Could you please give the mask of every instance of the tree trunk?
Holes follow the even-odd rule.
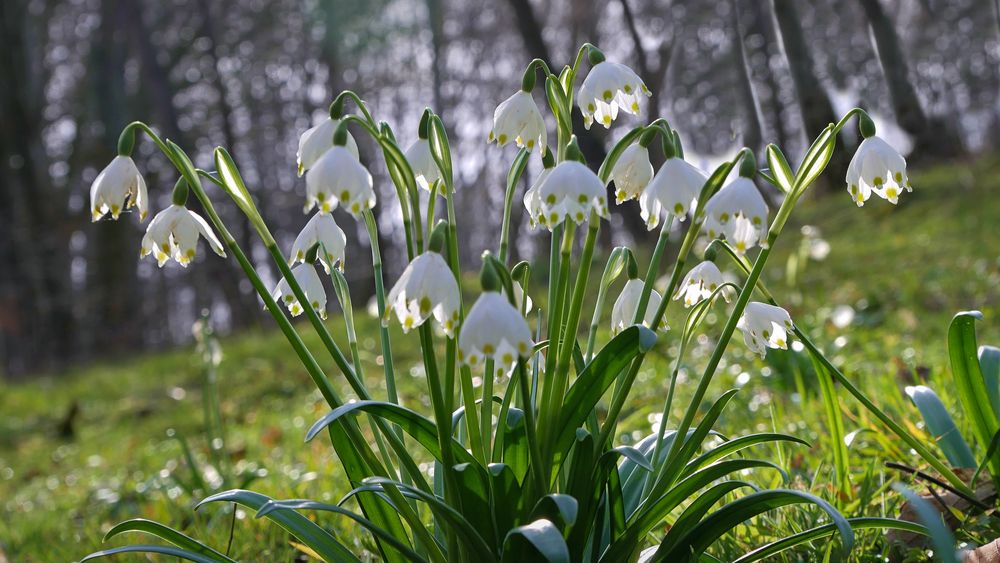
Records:
[[[914,138],[914,154],[920,156],[953,157],[962,153],[961,141],[955,129],[942,119],[929,119],[921,106],[919,98],[910,78],[907,63],[901,47],[899,37],[895,30],[891,21],[878,0],[859,0],[868,20],[872,37],[889,91],[891,103],[898,123],[903,130]]]

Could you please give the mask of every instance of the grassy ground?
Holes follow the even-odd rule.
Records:
[[[917,430],[919,417],[902,392],[904,385],[927,381],[953,409],[961,427],[966,425],[949,379],[945,334],[950,317],[960,309],[980,309],[987,317],[979,326],[981,343],[1000,343],[1000,160],[988,159],[914,173],[914,190],[895,208],[878,199],[857,210],[844,192],[818,202],[806,201],[778,245],[765,279],[776,296],[816,341],[831,350],[850,377],[901,423]],[[21,384],[0,384],[0,561],[69,561],[102,547],[102,534],[116,522],[137,516],[155,519],[192,534],[224,550],[229,540],[233,513],[219,505],[192,511],[192,504],[222,484],[216,471],[200,471],[204,489],[198,489],[178,437],[186,439],[200,467],[210,454],[202,429],[203,372],[196,353],[186,350],[89,367],[60,377],[38,377]],[[346,491],[338,463],[324,440],[302,444],[306,428],[327,410],[305,373],[278,334],[269,331],[225,339],[219,377],[228,448],[226,488],[252,479],[252,489],[280,498],[308,497],[335,501]],[[809,376],[797,378],[781,354],[769,355],[767,365],[751,357],[736,336],[711,391],[712,397],[733,386],[742,388],[716,428],[729,436],[775,428],[811,440],[813,447],[788,447],[770,455],[790,470],[791,485],[832,497],[830,441],[817,388]],[[919,465],[919,460],[890,440],[847,393],[840,393],[848,432],[864,429],[851,444],[852,481],[858,486],[855,498],[844,502],[849,515],[894,513],[895,497],[876,488],[899,477],[883,465],[892,460]],[[662,344],[641,375],[624,413],[622,442],[630,442],[648,433],[663,400],[672,344]],[[231,555],[244,560],[290,560],[296,552],[287,533],[236,510]],[[767,516],[717,545],[714,552],[723,559],[778,534],[810,526],[817,516],[806,510],[794,509]],[[796,227],[814,225],[831,247],[828,257],[789,274],[788,261],[799,245]],[[375,321],[359,317],[362,355],[370,388],[384,395]],[[429,411],[421,373],[398,369],[404,403],[423,412]],[[697,344],[684,375],[696,376],[724,319],[720,314]],[[874,559],[885,548],[880,533],[860,534],[858,560]],[[414,338],[395,334],[397,367],[411,365],[417,351]],[[670,420],[678,420],[693,386],[684,379]],[[79,411],[72,436],[65,436],[58,427],[74,404]],[[326,519],[349,542],[365,542],[339,521]],[[760,474],[757,479],[762,485],[779,485],[778,475]],[[332,317],[330,325],[342,336],[341,320]],[[302,328],[309,344],[317,344],[307,327]],[[801,551],[787,560],[812,559]],[[347,383],[337,382],[347,396]]]

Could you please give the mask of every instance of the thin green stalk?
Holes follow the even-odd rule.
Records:
[[[451,413],[445,410],[443,395],[443,387],[440,380],[434,350],[434,343],[430,324],[426,322],[419,327],[420,341],[426,375],[427,385],[433,407],[442,461],[446,491],[451,494],[446,495],[446,500],[455,506],[460,506],[460,499],[453,474],[454,460],[452,448]]]
[[[481,439],[484,451],[491,451],[491,446],[493,419],[493,385],[495,376],[494,371],[495,366],[492,358],[487,357],[484,363],[483,385],[480,405]]]
[[[555,368],[562,342],[562,324],[564,297],[568,290],[572,247],[574,238],[575,226],[572,222],[565,222],[558,227],[563,237],[559,247],[557,263],[558,269],[555,288],[550,279],[550,295],[552,299],[549,305],[550,313],[548,329],[549,333],[549,345],[545,358],[545,376],[552,376],[555,372]],[[553,416],[555,402],[562,399],[554,396],[555,384],[555,377],[547,377],[547,381],[542,388],[542,396],[540,416],[546,428],[551,426],[550,422],[555,420]],[[547,431],[543,431],[543,443],[548,443]],[[552,238],[555,239],[555,231]]]
[[[530,471],[534,485],[537,489],[537,496],[528,495],[529,500],[547,493],[548,470],[543,469],[544,463],[535,429],[536,425],[534,417],[534,410],[530,395],[530,388],[523,359],[519,357],[516,369],[520,390],[524,404],[524,408],[526,439],[529,446],[529,452],[532,458]]]
[[[364,219],[371,245],[373,270],[379,319],[383,319],[385,315],[385,290],[382,271],[382,264],[378,233],[378,227],[373,212],[369,209],[363,212]],[[386,379],[387,397],[390,402],[398,404],[398,398],[392,356],[390,334],[388,328],[380,323],[380,333],[381,349],[383,358],[384,374]]]

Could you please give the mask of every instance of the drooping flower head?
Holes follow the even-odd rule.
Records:
[[[327,117],[317,125],[307,130],[300,136],[297,153],[297,159],[298,175],[300,176],[308,170],[329,150],[334,146],[333,137],[341,122],[342,121]],[[356,160],[359,154],[356,142],[352,136],[348,133],[345,145]]]
[[[110,212],[113,219],[118,219],[121,212],[134,206],[138,209],[141,221],[145,219],[148,213],[148,197],[146,183],[131,157],[123,155],[117,155],[96,177],[90,189],[92,220],[97,221]]]
[[[578,104],[584,119],[585,128],[589,129],[595,119],[607,128],[617,117],[619,110],[634,115],[640,113],[643,96],[648,96],[652,94],[635,72],[625,65],[602,60],[593,66],[580,87],[578,97]]]
[[[344,146],[333,146],[306,172],[307,199],[304,211],[308,212],[314,206],[318,206],[321,212],[328,213],[338,206],[342,206],[354,216],[358,216],[362,211],[374,207],[376,199],[371,175],[350,150]]]
[[[597,175],[582,163],[572,160],[566,160],[555,166],[539,183],[537,189],[533,187],[525,197],[525,204],[529,213],[533,220],[551,230],[566,219],[579,223],[587,221],[592,211],[605,218],[608,213],[606,196],[604,186]]]
[[[609,175],[609,183],[614,181],[616,202],[620,204],[626,201],[638,198],[642,195],[653,177],[653,167],[650,161],[648,148],[640,143],[633,143],[623,151],[613,167]]]
[[[426,138],[418,138],[414,143],[409,146],[405,152],[405,156],[410,165],[413,170],[418,185],[425,190],[431,192],[431,186],[436,182],[441,180],[441,173],[439,168],[433,157],[428,139]],[[443,191],[438,193],[441,197],[445,195]]]
[[[706,260],[700,263],[690,270],[681,283],[674,297],[676,301],[683,297],[684,307],[690,307],[711,296],[714,291],[724,283],[722,273],[714,263]],[[726,289],[719,292],[728,303],[730,294]]]
[[[338,225],[331,214],[319,212],[310,219],[294,241],[289,259],[289,265],[293,265],[297,262],[304,262],[311,248],[315,245],[319,245],[317,256],[327,274],[331,273],[331,269],[338,266],[342,268],[347,240],[344,232]]]
[[[497,142],[501,147],[513,140],[519,148],[520,147],[532,150],[537,146],[543,151],[547,151],[547,133],[543,118],[530,92],[521,89],[498,106],[494,112],[493,125],[488,137],[488,142]]]
[[[388,325],[391,313],[395,314],[402,327],[404,332],[421,325],[432,315],[449,337],[453,337],[459,322],[460,295],[458,285],[453,272],[439,252],[430,250],[416,257],[406,268],[396,283],[389,292],[387,302],[388,306],[382,320],[383,325]]]
[[[459,360],[465,365],[476,367],[482,364],[488,358],[494,359],[495,371],[494,375],[498,376],[509,373],[518,358],[525,358],[529,356],[534,345],[529,326],[521,314],[510,302],[506,296],[498,292],[486,291],[479,298],[466,316],[459,335]]]
[[[752,181],[748,177],[741,176],[722,187],[705,205],[706,218],[704,227],[711,238],[723,236],[735,246],[738,252],[744,252],[755,245],[765,225],[768,215],[768,208],[763,198]],[[739,217],[746,221],[738,221]]]
[[[658,226],[662,212],[669,213],[682,220],[692,207],[707,179],[704,172],[679,157],[670,157],[665,161],[640,198],[641,213],[649,230]]]
[[[856,204],[860,207],[868,200],[872,192],[894,204],[898,203],[898,198],[902,191],[912,191],[906,172],[906,162],[902,155],[886,142],[877,136],[872,135],[864,139],[859,146],[849,165],[847,173],[847,188]]]
[[[326,307],[327,297],[325,289],[314,265],[310,264],[299,264],[292,269],[292,273],[296,281],[305,294],[311,307],[321,318],[326,319],[327,315]],[[302,305],[291,290],[287,280],[283,278],[272,292],[272,298],[283,303],[293,317],[298,316],[304,312]]]
[[[788,332],[795,328],[787,311],[782,308],[759,302],[749,302],[746,307],[742,316],[738,322],[737,326],[743,333],[745,342],[749,349],[764,358],[767,348],[782,349],[787,349]]]
[[[624,286],[621,293],[613,306],[611,319],[612,323],[612,333],[616,334],[633,325],[644,287],[643,281],[638,279],[629,279]],[[646,308],[644,312],[642,324],[649,328],[654,320],[655,314],[661,303],[661,296],[655,289],[651,289]],[[660,330],[668,330],[666,323],[661,323]]]
[[[184,206],[175,203],[157,214],[148,225],[146,233],[141,242],[140,257],[153,254],[161,268],[171,258],[185,268],[195,258],[198,238],[202,236],[207,240],[211,248],[220,256],[225,257],[226,253],[221,243],[205,220]]]

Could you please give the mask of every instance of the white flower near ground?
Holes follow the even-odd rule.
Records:
[[[181,205],[174,204],[155,215],[151,221],[141,242],[140,258],[152,254],[161,268],[171,258],[185,268],[196,256],[196,248],[199,236],[203,236],[215,253],[222,257],[226,256],[225,250],[209,225],[203,218]]]
[[[794,326],[788,312],[782,308],[759,302],[748,302],[743,314],[738,322],[737,327],[743,332],[745,343],[752,352],[759,354],[761,358],[765,357],[767,348],[780,349],[787,349],[788,334]]]
[[[735,246],[741,244],[745,247],[737,252],[742,253],[756,245],[768,216],[768,208],[762,196],[750,179],[740,176],[723,187],[705,205],[705,228],[709,237],[714,238],[723,236]],[[750,224],[736,220],[740,217],[746,219]],[[749,226],[756,230],[756,234],[749,230]]]
[[[333,147],[333,137],[341,121],[327,117],[317,125],[307,130],[300,136],[297,153],[297,172],[300,177],[308,170],[329,150]],[[357,160],[359,153],[355,139],[348,133],[346,147]]]
[[[327,297],[325,289],[313,264],[299,264],[292,269],[293,276],[307,298],[311,306],[321,318],[326,319],[327,315],[326,307]],[[287,280],[283,278],[272,292],[272,298],[284,304],[293,317],[301,315],[304,311],[302,305],[292,292]]]
[[[707,180],[707,176],[704,172],[680,158],[673,157],[666,160],[657,172],[640,198],[641,214],[646,223],[648,229],[653,229],[659,224],[661,214],[664,210],[682,220],[693,205]]]
[[[145,219],[148,213],[148,195],[145,181],[131,157],[120,155],[114,158],[97,176],[91,186],[90,193],[92,220],[97,221],[110,212],[113,219],[118,219],[121,212],[134,206],[138,209],[141,221]]]
[[[409,146],[405,152],[405,157],[412,169],[417,183],[424,190],[430,192],[433,184],[441,180],[441,174],[437,164],[434,159],[431,150],[429,141],[426,139],[418,139]],[[445,195],[441,191],[438,195]]]
[[[383,326],[387,326],[394,312],[404,332],[422,325],[432,315],[449,337],[453,337],[459,322],[460,294],[458,285],[453,272],[440,253],[428,250],[415,258],[406,268],[388,294],[387,302],[388,306],[382,319]]]
[[[717,266],[712,261],[703,261],[690,270],[681,283],[673,298],[679,301],[682,297],[685,308],[690,307],[710,297],[714,291],[724,283],[723,275]],[[726,289],[719,292],[728,303],[730,294]]]
[[[617,117],[619,110],[637,116],[641,110],[642,97],[652,95],[643,82],[633,70],[622,64],[606,61],[602,61],[592,67],[579,89],[578,104],[584,119],[585,128],[589,129],[595,120],[608,128]]]
[[[848,191],[857,205],[862,207],[873,192],[895,205],[903,190],[912,191],[906,172],[906,163],[904,157],[889,144],[877,136],[871,136],[861,142],[849,165],[846,178]]]
[[[611,329],[613,334],[617,334],[628,327],[633,326],[639,303],[644,287],[644,281],[637,279],[629,279],[624,286],[612,309],[611,320]],[[661,303],[661,295],[655,289],[651,289],[646,308],[644,312],[642,324],[649,328]],[[660,330],[668,330],[667,324],[661,323]]]
[[[304,212],[308,212],[316,205],[322,213],[328,213],[340,205],[356,217],[364,210],[374,207],[376,199],[371,175],[349,149],[343,146],[333,146],[306,172],[307,199]]]
[[[576,161],[564,161],[553,168],[540,183],[536,191],[525,197],[525,204],[534,221],[552,230],[566,219],[580,223],[587,221],[592,210],[602,217],[608,217],[607,200],[604,186],[597,175],[585,165]]]
[[[319,244],[317,256],[328,275],[333,267],[343,268],[347,239],[343,230],[339,227],[331,214],[319,212],[315,214],[306,224],[294,241],[289,259],[289,265],[293,265],[297,262],[304,262],[309,251],[313,246]]]
[[[458,342],[459,352],[459,360],[465,365],[476,367],[484,363],[487,358],[494,359],[495,371],[494,375],[499,376],[510,372],[518,358],[525,358],[530,355],[534,344],[528,324],[518,310],[510,304],[507,296],[497,292],[484,292],[479,298],[467,314],[461,329]]]
[[[614,181],[615,189],[616,203],[620,204],[626,201],[638,198],[646,189],[653,177],[653,167],[650,161],[648,148],[638,143],[634,143],[623,151],[613,167],[609,175],[609,184]]]
[[[531,150],[538,146],[543,152],[547,150],[547,133],[543,117],[530,93],[524,90],[520,90],[501,103],[495,110],[493,121],[493,126],[488,137],[488,142],[497,142],[500,147],[513,140],[517,146]]]

